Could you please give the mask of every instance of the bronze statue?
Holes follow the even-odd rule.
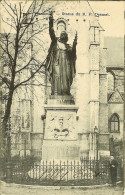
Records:
[[[54,32],[53,25],[53,15],[51,11],[49,19],[49,32],[51,39],[51,44],[47,58],[47,63],[46,63],[50,78],[51,86],[51,95],[70,95],[70,88],[73,81],[73,78],[76,72],[75,66],[76,56],[77,35],[76,33],[72,48],[68,43],[67,45],[68,37],[68,36],[66,32],[64,31],[62,31],[59,38],[56,37]]]

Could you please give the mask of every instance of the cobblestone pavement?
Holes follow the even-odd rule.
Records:
[[[123,195],[123,188],[119,186],[114,187],[108,186],[103,187],[95,188],[91,186],[91,188],[73,189],[68,189],[68,187],[65,189],[59,189],[57,186],[57,189],[52,189],[48,187],[47,188],[49,189],[43,188],[40,187],[42,186],[21,186],[10,184],[0,184],[0,195]]]

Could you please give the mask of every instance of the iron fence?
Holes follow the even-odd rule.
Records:
[[[110,181],[109,168],[109,163],[108,161],[104,161],[87,159],[83,159],[82,161],[49,161],[51,162],[46,161],[42,161],[38,163],[34,163],[33,165],[28,165],[30,164],[26,161],[22,162],[24,163],[19,162],[13,165],[11,169],[11,173],[12,177],[11,176],[11,181],[17,183],[33,184],[46,185],[92,185],[108,183]]]

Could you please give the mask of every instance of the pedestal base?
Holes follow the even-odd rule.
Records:
[[[78,134],[76,126],[76,115],[78,108],[75,104],[74,106],[74,101],[72,96],[51,96],[50,100],[49,98],[48,100],[48,104],[44,106],[46,113],[46,123],[44,137],[42,149],[42,160],[79,160],[79,148],[80,148],[78,140]]]
[[[56,160],[65,160],[63,161],[70,160],[80,160],[79,155],[79,151],[80,149],[78,141],[66,141],[62,140],[64,141],[58,140],[45,140],[43,141],[42,156],[42,160],[51,160],[49,161]]]
[[[58,95],[54,96],[56,95],[51,95],[49,99],[48,100],[47,104],[50,105],[74,105],[75,103],[73,97],[70,95]]]

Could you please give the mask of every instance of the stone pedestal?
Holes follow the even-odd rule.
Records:
[[[42,160],[47,160],[51,161],[56,160],[54,161],[62,160],[66,161],[67,160],[79,160],[79,144],[77,140],[75,141],[71,140],[73,141],[67,140],[69,141],[65,140],[48,140],[48,139],[43,141],[43,147]]]
[[[44,106],[46,113],[46,124],[45,128],[44,139],[42,149],[42,159],[45,160],[51,160],[55,159],[66,160],[74,160],[79,158],[79,149],[78,134],[76,126],[76,115],[78,108],[78,107],[74,105],[73,97],[69,96],[56,96],[56,98],[53,96],[50,97],[52,98],[48,100],[48,105]]]

